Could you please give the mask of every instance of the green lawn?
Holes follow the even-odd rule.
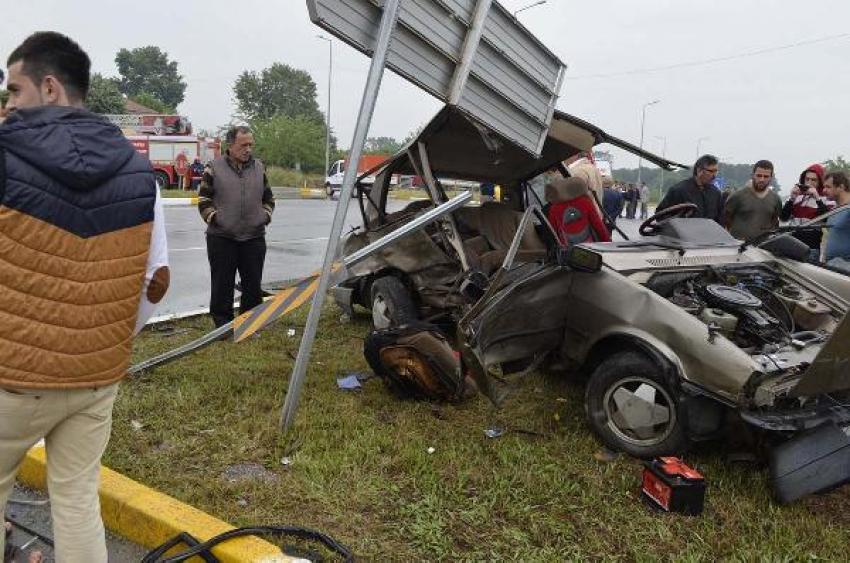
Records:
[[[278,431],[279,409],[298,345],[305,312],[275,325],[260,337],[243,344],[221,343],[125,383],[116,405],[113,437],[104,461],[108,466],[237,525],[261,523],[296,524],[319,529],[339,539],[365,560],[494,560],[559,561],[567,559],[675,560],[712,561],[719,559],[787,561],[822,558],[846,561],[850,530],[850,487],[808,499],[787,508],[772,504],[763,468],[726,463],[722,444],[712,445],[687,459],[708,477],[707,508],[701,517],[658,514],[644,505],[637,494],[641,464],[624,456],[611,463],[594,459],[599,449],[585,424],[581,384],[564,377],[533,375],[516,383],[515,395],[497,412],[483,397],[458,407],[396,400],[378,380],[368,380],[361,392],[347,393],[336,389],[335,377],[344,371],[366,369],[361,346],[369,325],[364,318],[340,325],[336,308],[328,305],[321,325],[295,428],[286,436]],[[199,336],[212,326],[205,318],[178,323],[189,332],[168,337],[147,329],[136,343],[135,357],[139,360]],[[259,463],[276,476],[272,480],[230,483],[220,477],[225,468],[236,463]],[[502,438],[486,439],[483,430],[495,424],[508,430]],[[286,328],[296,328],[299,336],[287,337]],[[289,468],[280,464],[284,455],[292,460]],[[130,421],[145,425],[136,431]]]
[[[188,190],[172,189],[162,189],[160,191],[161,197],[168,198],[188,198],[197,197],[197,191]]]

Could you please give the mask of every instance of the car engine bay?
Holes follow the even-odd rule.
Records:
[[[777,268],[765,264],[754,266],[712,266],[699,270],[654,273],[647,282],[647,287],[697,318],[706,325],[709,343],[719,336],[727,338],[759,364],[762,377],[755,378],[754,384],[764,383],[769,375],[780,376],[774,385],[753,389],[755,406],[773,404],[776,399],[787,394],[796,382],[799,375],[808,367],[835,329],[843,313],[834,309],[813,291],[796,282],[783,278]]]

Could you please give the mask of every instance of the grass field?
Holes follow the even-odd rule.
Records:
[[[723,444],[712,444],[687,459],[708,477],[707,509],[699,518],[660,514],[646,507],[637,495],[641,464],[624,456],[606,463],[593,457],[599,450],[584,420],[581,384],[568,378],[536,374],[517,382],[511,399],[497,412],[483,397],[458,406],[396,400],[377,379],[368,380],[360,392],[340,392],[334,379],[343,372],[366,370],[361,347],[369,326],[364,318],[340,325],[336,308],[329,305],[323,317],[295,428],[285,436],[278,431],[279,412],[306,312],[272,326],[260,337],[243,344],[221,343],[125,383],[116,406],[113,438],[103,462],[115,469],[237,525],[262,523],[297,524],[325,531],[352,548],[364,560],[387,561],[438,560],[498,560],[553,561],[587,559],[715,561],[719,559],[789,561],[820,559],[847,560],[850,541],[850,488],[810,498],[789,507],[778,507],[770,499],[765,470],[752,466],[727,463]],[[175,325],[185,332],[171,336],[148,330],[137,340],[135,359],[145,358],[196,337],[212,327],[207,319],[192,319]],[[256,463],[266,470],[263,479],[231,482],[221,476],[230,465]],[[486,439],[484,430],[497,424],[507,430],[501,438]],[[297,337],[287,337],[287,328],[296,328]]]

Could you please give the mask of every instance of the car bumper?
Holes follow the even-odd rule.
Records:
[[[850,425],[850,408],[842,405],[834,405],[830,406],[814,407],[807,409],[801,409],[790,411],[774,411],[770,412],[740,411],[741,417],[749,424],[763,430],[775,432],[794,433],[812,429],[827,423],[833,423],[838,426]]]

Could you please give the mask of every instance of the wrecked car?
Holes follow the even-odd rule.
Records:
[[[338,303],[349,313],[356,302],[371,310],[375,325],[402,324],[410,319],[449,320],[465,363],[483,392],[498,404],[506,397],[494,373],[508,374],[537,366],[570,365],[588,374],[585,401],[588,423],[599,440],[609,447],[644,459],[683,451],[690,442],[719,436],[732,418],[779,442],[828,424],[840,429],[850,425],[847,391],[850,387],[850,324],[847,319],[850,296],[849,278],[805,262],[806,251],[793,237],[781,233],[756,246],[735,239],[715,221],[690,217],[694,206],[674,206],[646,220],[637,239],[561,247],[548,223],[532,179],[568,157],[604,141],[631,150],[636,148],[568,115],[556,113],[542,156],[534,158],[455,110],[445,108],[410,145],[385,165],[372,190],[358,193],[364,223],[344,241],[347,254],[403,226],[424,209],[446,199],[441,177],[500,183],[504,200],[456,210],[447,220],[413,234],[359,264],[334,290]],[[390,214],[386,210],[388,173],[412,173],[425,177],[430,198]],[[675,164],[651,155],[643,155],[664,167]]]

